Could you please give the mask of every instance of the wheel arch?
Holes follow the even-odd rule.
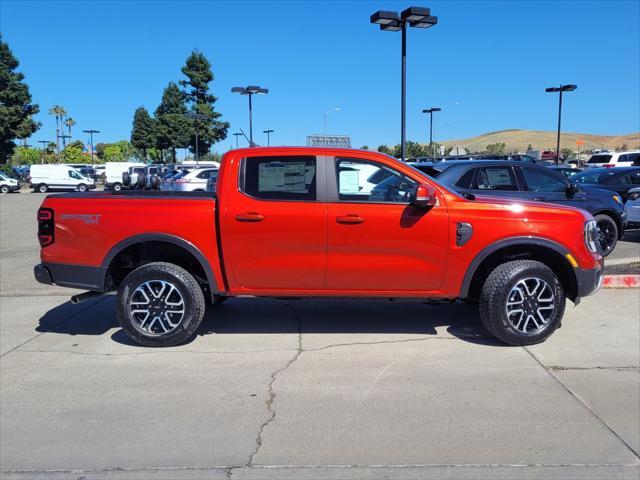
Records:
[[[613,221],[615,222],[618,229],[618,240],[622,239],[624,232],[624,226],[622,220],[619,214],[613,210],[609,209],[603,209],[592,212],[592,216],[594,217],[597,215],[606,215],[612,218]]]
[[[123,275],[135,268],[145,264],[157,261],[167,261],[181,266],[194,274],[199,282],[209,290],[208,294],[213,299],[219,291],[210,263],[198,248],[190,242],[174,235],[150,233],[137,235],[124,239],[111,248],[103,260],[102,266],[105,270],[105,291],[113,290],[122,281]]]
[[[547,239],[534,237],[517,237],[496,242],[482,250],[474,259],[469,266],[463,279],[460,292],[460,298],[467,298],[471,299],[478,298],[484,282],[493,269],[504,262],[517,259],[526,259],[537,260],[548,266],[558,277],[568,298],[575,302],[578,297],[578,280],[573,268],[566,256],[569,252],[565,247],[553,241]]]

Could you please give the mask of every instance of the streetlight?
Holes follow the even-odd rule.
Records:
[[[430,137],[429,144],[431,152],[432,158],[434,158],[435,157],[433,149],[433,113],[441,111],[441,108],[437,107],[433,107],[429,109],[425,109],[421,112],[426,113],[430,114]]]
[[[406,160],[406,51],[406,36],[407,24],[412,27],[421,28],[429,28],[438,23],[437,17],[430,15],[430,9],[421,7],[409,7],[400,13],[391,11],[376,11],[370,18],[370,22],[379,25],[381,30],[386,31],[402,31],[401,58],[401,153],[402,161]]]
[[[94,162],[94,151],[93,134],[96,133],[100,133],[100,131],[92,129],[88,129],[90,130],[83,130],[83,133],[87,133],[90,134],[91,154],[91,159],[92,165]]]
[[[341,108],[338,107],[334,108],[323,113],[323,134],[325,145],[326,143],[326,119],[327,115],[333,112],[337,112],[341,110],[339,109]]]
[[[48,140],[41,140],[37,142],[42,144],[42,149],[41,164],[45,164],[44,163],[45,145],[47,145],[51,142]]]
[[[193,112],[190,112],[186,115],[194,120],[195,142],[195,154],[196,166],[199,166],[199,149],[198,130],[196,120],[204,120],[208,118],[206,115]]]
[[[233,87],[231,90],[232,93],[238,93],[242,95],[248,95],[249,99],[249,111],[250,131],[249,142],[251,147],[255,145],[253,141],[252,132],[252,95],[257,94],[268,94],[268,89],[257,86],[248,86],[246,87]]]
[[[545,92],[552,93],[559,92],[559,98],[558,121],[557,137],[556,160],[555,162],[557,166],[559,162],[560,150],[561,119],[562,103],[562,96],[563,92],[573,91],[577,89],[577,85],[570,84],[568,85],[561,85],[558,87],[550,87],[545,89]]]
[[[232,134],[236,137],[236,149],[239,148],[238,141],[238,137],[242,136],[244,134],[240,132],[237,132]]]
[[[267,134],[267,145],[270,146],[270,134],[275,132],[273,131],[275,130],[270,129],[266,130],[265,130],[262,132]]]

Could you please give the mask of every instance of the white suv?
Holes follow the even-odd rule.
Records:
[[[174,180],[171,187],[172,191],[206,191],[207,181],[213,177],[217,177],[218,173],[218,168],[201,168],[192,171]]]
[[[636,165],[640,162],[640,150],[633,150],[635,151],[612,152],[603,152],[592,155],[585,165],[585,168],[594,168],[603,167],[607,168],[614,167],[626,167]]]

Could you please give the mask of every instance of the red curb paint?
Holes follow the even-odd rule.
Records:
[[[640,288],[640,275],[605,275],[603,279],[603,288]]]

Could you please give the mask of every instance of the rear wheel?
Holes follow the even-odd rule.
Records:
[[[565,308],[565,295],[561,284],[551,269],[541,262],[530,260],[519,260],[501,264],[491,272],[483,287],[479,303],[481,320],[486,329],[495,337],[510,345],[529,345],[542,342],[551,335],[560,324]]]
[[[616,223],[610,215],[602,214],[594,216],[598,229],[598,240],[603,256],[608,256],[614,249],[617,243],[618,237],[618,228]]]
[[[49,189],[47,185],[45,184],[41,184],[37,186],[37,191],[41,193],[46,193]]]
[[[161,262],[155,262],[141,266],[129,274],[120,285],[117,296],[117,318],[124,331],[136,342],[145,346],[163,347],[177,345],[186,341],[194,335],[201,322],[205,312],[205,302],[202,290],[192,275],[182,268],[173,264]]]

